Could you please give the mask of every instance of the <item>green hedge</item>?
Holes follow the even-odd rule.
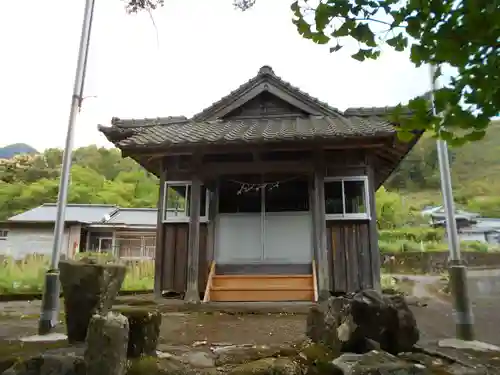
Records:
[[[443,242],[417,242],[405,240],[389,241],[385,241],[379,240],[379,248],[380,252],[385,253],[414,252],[431,252],[448,251],[448,245]],[[486,243],[467,241],[463,241],[460,245],[461,251],[473,251],[482,252],[495,251],[495,249],[491,248]]]
[[[405,241],[410,241],[418,243],[423,242],[439,242],[443,241],[444,237],[444,229],[440,228],[418,227],[405,227],[391,230],[379,230],[379,237],[380,241],[386,242]]]

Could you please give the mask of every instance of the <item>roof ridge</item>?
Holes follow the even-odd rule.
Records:
[[[118,207],[118,206],[111,204],[103,204],[97,203],[99,204],[85,203],[69,203],[65,205],[68,207],[114,207]],[[40,207],[44,206],[46,207],[57,206],[57,203],[53,202],[51,203],[44,203],[41,205],[37,207]]]
[[[273,80],[290,92],[303,96],[307,99],[328,112],[331,115],[342,115],[340,111],[336,108],[331,106],[327,103],[317,98],[312,96],[306,92],[286,81],[275,73],[271,66],[267,65],[263,65],[259,70],[257,74],[230,92],[190,118],[195,121],[207,116],[216,111],[222,106],[230,104],[224,102],[232,102],[235,100],[235,96],[240,96],[249,91],[262,81],[269,79]]]
[[[113,126],[125,128],[130,127],[139,127],[148,126],[163,125],[167,125],[171,123],[177,123],[187,121],[189,119],[185,116],[168,116],[164,117],[159,117],[136,119],[135,118],[123,119],[114,116],[111,120],[111,125]]]

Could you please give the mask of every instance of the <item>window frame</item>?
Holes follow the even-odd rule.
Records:
[[[173,217],[167,217],[167,205],[168,190],[169,186],[182,186],[186,187],[186,192],[184,198],[186,203],[192,187],[192,181],[188,180],[174,180],[170,181],[165,181],[164,186],[162,214],[162,223],[189,223],[190,221],[189,212],[187,212],[187,204],[184,210],[184,215]],[[201,216],[200,214],[200,222],[208,222],[208,218],[209,210],[210,193],[209,189],[206,189],[205,206],[205,215]],[[201,191],[205,185],[202,184],[201,183]]]
[[[325,213],[325,220],[371,220],[371,213],[369,187],[369,183],[368,176],[349,176],[329,177],[325,177],[323,184],[326,191],[326,184],[333,182],[342,182],[342,196],[343,214],[329,214]],[[364,190],[364,196],[366,209],[366,213],[346,213],[346,197],[345,193],[344,182],[350,182],[348,181],[363,182]],[[325,197],[325,204],[326,202],[326,195]]]
[[[6,241],[8,238],[9,230],[5,229],[1,229],[0,227],[0,241]]]

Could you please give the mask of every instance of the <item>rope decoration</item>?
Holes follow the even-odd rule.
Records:
[[[235,180],[227,180],[230,182],[240,185],[237,195],[239,195],[250,192],[254,191],[256,192],[262,190],[267,190],[269,191],[278,188],[281,184],[289,182],[295,180],[299,178],[299,176],[294,177],[279,181],[259,183],[251,183],[243,182]]]

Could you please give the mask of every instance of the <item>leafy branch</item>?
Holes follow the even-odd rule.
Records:
[[[409,48],[411,61],[418,67],[424,64],[453,67],[457,73],[445,87],[436,90],[434,103],[439,117],[429,113],[429,106],[425,97],[419,97],[410,101],[408,106],[415,116],[406,119],[395,113],[395,120],[402,124],[403,133],[410,134],[410,129],[429,130],[435,135],[455,145],[483,138],[492,117],[500,113],[500,20],[500,2],[483,0],[472,2],[465,0],[408,0],[403,2],[396,0],[326,0],[311,8],[307,0],[296,0],[291,7],[298,32],[305,38],[319,44],[330,45],[330,52],[336,52],[342,48],[341,38],[354,38],[360,47],[352,56],[355,60],[378,59],[382,45],[387,45],[397,51],[403,51]],[[373,24],[383,24],[390,27],[382,33],[372,28]],[[434,80],[442,76],[442,69],[437,69]],[[392,38],[385,38],[390,33]]]

